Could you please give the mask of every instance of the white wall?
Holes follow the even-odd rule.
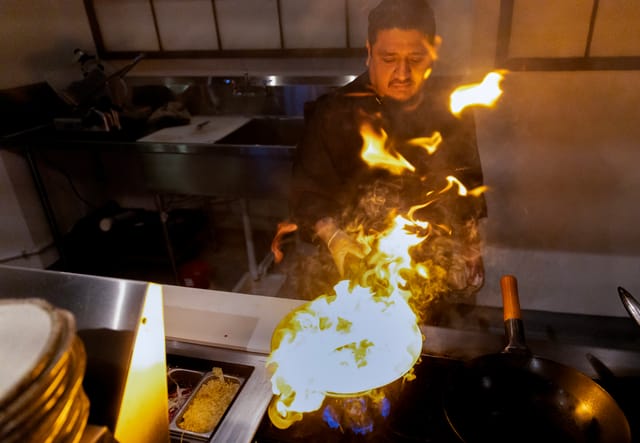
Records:
[[[0,153],[0,201],[2,205],[2,211],[0,215],[0,261],[16,265],[43,267],[43,262],[40,254],[21,259],[20,255],[38,251],[47,247],[50,241],[47,237],[33,235],[26,222],[27,218],[18,200],[19,190],[13,184],[8,173],[5,160],[9,154]],[[31,213],[33,219],[44,220],[44,216],[41,210],[39,213]],[[37,205],[30,206],[35,212],[40,209]],[[29,198],[34,202],[35,195]],[[42,223],[38,224],[42,227],[47,227]]]
[[[15,0],[1,0],[0,6],[0,61],[3,68],[0,71],[0,89],[4,89],[42,81],[46,79],[52,72],[69,69],[73,58],[73,50],[77,47],[94,52],[93,42],[82,0],[31,0],[27,1]]]
[[[50,80],[58,85],[71,80],[70,73],[79,74],[79,70],[73,67],[73,50],[77,47],[93,52],[93,43],[82,0],[62,0],[58,1],[42,0],[1,0],[0,6],[0,90]],[[0,260],[20,254],[36,252],[51,244],[51,235],[30,177],[26,163],[22,157],[9,152],[3,152],[0,156],[0,205],[2,209],[0,216]],[[41,267],[48,265],[57,258],[54,248],[48,248],[41,254],[28,259],[19,259],[9,264]]]
[[[635,169],[640,162],[640,88],[640,71],[604,71],[599,72],[547,72],[509,73],[504,82],[504,95],[496,109],[476,109],[478,139],[486,183],[490,188],[486,195],[489,210],[486,257],[488,284],[478,300],[483,304],[500,305],[498,282],[501,274],[514,273],[521,281],[522,305],[526,308],[626,316],[617,296],[617,285],[640,295],[640,282],[636,276],[640,265],[640,206],[640,176]]]

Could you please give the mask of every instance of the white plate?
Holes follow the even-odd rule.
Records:
[[[75,318],[67,310],[53,309],[52,314],[55,323],[61,323],[60,332],[54,343],[52,356],[46,359],[47,364],[37,377],[21,388],[13,400],[0,409],[0,440],[4,443],[21,443],[27,441],[74,442],[78,440],[86,424],[88,415],[88,401],[82,387],[82,382],[86,366],[86,355],[83,343],[76,334]]]
[[[3,358],[4,364],[0,365],[0,410],[4,408],[13,398],[20,395],[20,391],[27,386],[41,374],[56,353],[56,346],[63,328],[62,321],[54,312],[53,308],[46,301],[35,299],[16,300],[10,299],[0,301],[0,354]]]

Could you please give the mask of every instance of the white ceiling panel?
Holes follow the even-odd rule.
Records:
[[[218,49],[215,24],[211,0],[154,0],[154,4],[161,42],[164,50],[214,50]]]
[[[215,0],[220,32],[222,49],[226,50],[241,49],[274,49],[280,47],[280,37],[278,21],[277,4],[276,0]]]
[[[511,39],[508,53],[509,57],[580,57],[584,56],[588,34],[589,24],[594,0],[515,0],[511,33]]]
[[[346,31],[345,4],[344,0],[324,0],[320,2],[316,0],[281,0],[281,12],[284,42],[285,48],[346,48]]]
[[[381,0],[348,0],[349,36],[351,47],[364,47],[367,39],[368,15],[369,11],[377,5]]]
[[[607,0],[600,2],[594,30],[590,55],[595,56],[640,56],[640,0]]]
[[[436,33],[442,37],[442,45],[439,52],[439,64],[448,67],[458,67],[463,68],[468,66],[471,55],[472,47],[474,43],[472,39],[473,33],[473,15],[474,9],[472,0],[431,0],[436,20]]]
[[[94,4],[97,18],[102,34],[103,41],[106,51],[124,51],[159,50],[159,45],[157,40],[151,7],[147,0],[96,0]]]

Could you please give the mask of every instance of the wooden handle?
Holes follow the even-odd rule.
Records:
[[[521,319],[521,315],[518,292],[517,281],[515,277],[511,275],[504,275],[500,281],[503,299],[503,309],[504,321],[511,319]]]

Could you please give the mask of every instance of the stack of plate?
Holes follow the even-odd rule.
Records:
[[[86,363],[86,355],[82,341],[77,337],[75,319],[70,312],[53,307],[45,301],[40,299],[14,300],[0,300],[0,355],[3,361],[0,367],[0,441],[4,443],[19,442],[80,442],[87,421],[89,410],[89,402],[83,390],[82,385]]]

